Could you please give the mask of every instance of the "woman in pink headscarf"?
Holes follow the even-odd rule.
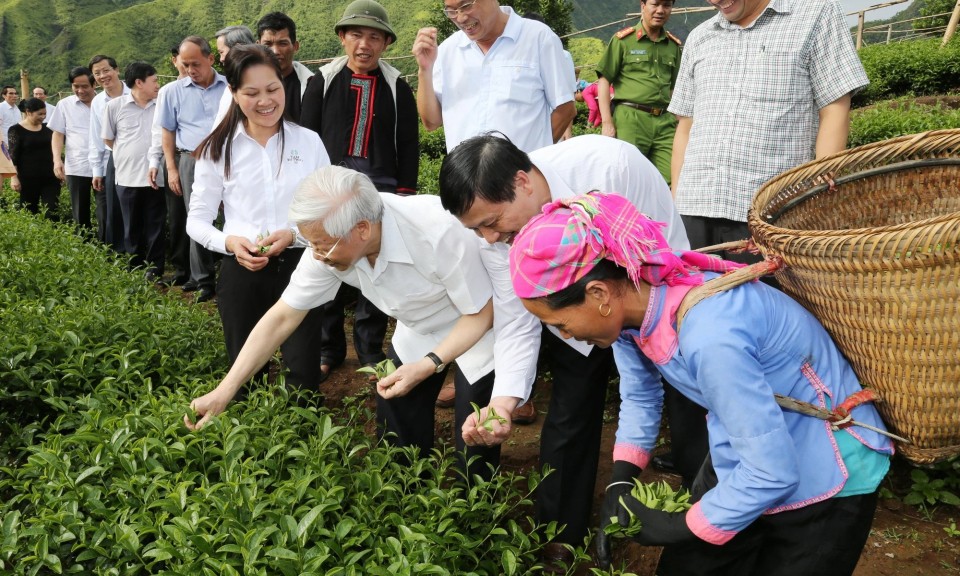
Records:
[[[613,346],[620,377],[621,411],[615,447],[612,482],[607,487],[596,548],[601,566],[609,563],[609,541],[603,530],[615,516],[622,525],[635,515],[643,528],[636,538],[641,544],[666,546],[657,571],[658,575],[852,575],[870,529],[876,504],[876,489],[887,471],[893,444],[885,436],[858,426],[835,430],[825,421],[780,409],[773,396],[776,392],[830,410],[861,389],[855,373],[818,321],[795,301],[768,285],[754,281],[710,297],[691,308],[678,331],[675,313],[688,292],[703,282],[742,265],[693,252],[673,252],[661,234],[662,223],[651,221],[620,196],[595,192],[549,204],[515,238],[509,255],[513,286],[528,310],[563,334],[601,346]],[[630,495],[633,480],[647,464],[658,433],[662,395],[661,375],[691,400],[706,408],[711,452],[693,485],[693,508],[674,514],[648,508]],[[852,419],[883,429],[878,413],[871,404],[852,407]]]

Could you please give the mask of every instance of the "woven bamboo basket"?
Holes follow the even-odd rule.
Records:
[[[915,464],[931,464],[960,454],[960,130],[942,130],[893,139],[849,150],[795,168],[767,182],[755,195],[748,218],[753,238],[764,256],[782,258],[783,266],[775,274],[783,289],[819,318],[853,366],[863,385],[877,390],[883,401],[877,406],[890,430],[912,441],[898,445],[899,452]]]

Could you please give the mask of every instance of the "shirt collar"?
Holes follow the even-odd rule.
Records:
[[[201,89],[205,90],[210,89],[214,87],[219,83],[227,84],[224,76],[214,70],[215,74],[214,79],[212,83],[206,88],[204,88],[195,83],[189,75],[181,79],[183,82],[183,86],[194,86]]]
[[[734,29],[748,29],[753,27],[768,11],[772,11],[783,14],[788,14],[792,13],[794,4],[793,0],[771,0],[759,17],[744,28],[728,21],[718,12],[714,17],[713,25],[717,27],[729,30]]]
[[[256,143],[259,147],[259,144],[250,136],[246,130],[243,122],[242,121],[238,123],[237,128],[233,136],[233,140],[236,141],[237,139],[242,137],[251,142]],[[268,145],[272,142],[279,137],[279,131],[268,140]]]
[[[389,263],[413,264],[413,259],[405,244],[398,222],[388,202],[384,202],[384,210],[381,222],[381,229],[380,250],[373,271],[373,277],[375,278],[384,272]],[[360,262],[367,262],[365,257]],[[381,193],[382,199],[386,193]]]
[[[500,10],[509,16],[508,20],[503,32],[498,38],[505,37],[516,41],[520,34],[522,26],[521,18],[510,6],[501,6]],[[461,36],[458,47],[465,48],[476,45],[464,32]]]

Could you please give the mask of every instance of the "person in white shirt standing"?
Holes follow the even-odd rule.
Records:
[[[288,215],[294,191],[302,179],[330,162],[319,136],[284,119],[285,95],[278,59],[269,49],[254,43],[233,46],[225,71],[233,102],[224,119],[197,147],[193,188],[187,221],[187,232],[196,243],[213,252],[223,254],[217,288],[217,302],[231,364],[235,362],[252,329],[280,296],[304,253],[305,242],[297,242],[298,234]],[[317,354],[320,342],[322,313],[319,309],[308,314],[297,330],[282,347],[283,361],[290,371],[287,380],[300,389],[317,393],[321,378],[320,364]],[[213,226],[222,203],[225,221],[222,231]]]
[[[444,13],[460,30],[437,46],[437,28],[421,28],[412,47],[418,66],[417,104],[423,125],[429,132],[444,125],[447,150],[451,150],[462,141],[485,131],[500,130],[525,151],[530,152],[558,141],[576,114],[571,87],[575,85],[575,76],[558,37],[544,23],[522,18],[509,7],[501,7],[496,0],[444,0]]]
[[[101,136],[102,128],[102,119],[107,102],[122,95],[129,93],[129,89],[120,79],[118,66],[114,58],[104,55],[97,55],[92,58],[88,66],[103,91],[95,96],[91,104],[88,159],[93,176],[96,204],[96,216],[98,223],[98,239],[109,245],[117,252],[123,252],[123,221],[116,192],[115,167],[112,150],[106,146]]]
[[[8,139],[8,132],[11,127],[19,123],[22,118],[21,112],[17,106],[18,98],[18,94],[16,88],[11,85],[2,86],[2,102],[0,102],[0,131],[2,131],[2,142],[5,146],[9,146]]]
[[[106,145],[114,150],[116,170],[116,186],[123,223],[124,252],[131,255],[131,267],[147,266],[147,279],[160,282],[164,267],[164,245],[163,226],[165,218],[165,201],[162,193],[151,186],[148,176],[149,163],[147,154],[151,141],[150,137],[159,86],[156,69],[146,62],[134,62],[125,67],[124,80],[131,93],[109,101],[105,110],[101,135]]]
[[[43,124],[47,124],[52,116],[52,115],[57,106],[47,102],[47,96],[46,89],[41,86],[36,86],[32,91],[33,97],[39,99],[44,102],[46,111],[46,118]]]
[[[47,119],[47,126],[53,131],[52,148],[55,175],[60,179],[65,181],[71,196],[72,214],[73,221],[82,228],[87,229],[91,228],[91,206],[92,172],[88,158],[91,103],[95,95],[93,74],[88,68],[80,66],[70,70],[68,78],[74,94],[61,100],[59,105],[54,108],[53,115]]]

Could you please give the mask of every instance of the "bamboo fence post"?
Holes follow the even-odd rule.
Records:
[[[958,21],[960,21],[960,0],[957,1],[950,19],[941,45],[944,46],[949,42],[956,30],[958,25]]]

